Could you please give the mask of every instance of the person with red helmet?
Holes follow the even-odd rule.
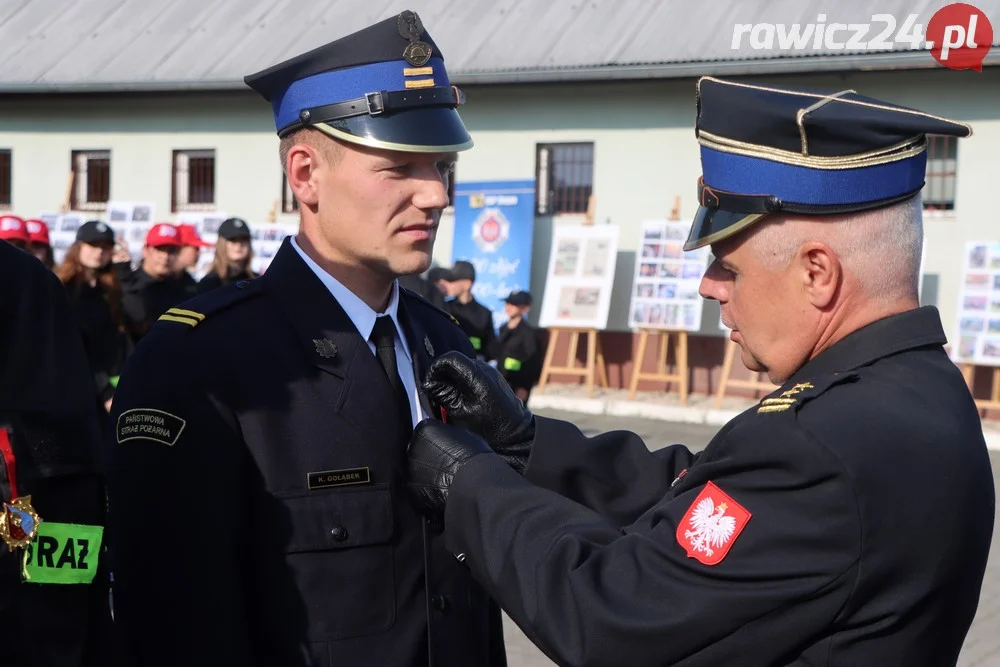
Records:
[[[54,255],[50,240],[48,226],[44,221],[37,219],[30,219],[25,221],[25,226],[29,236],[29,251],[45,264],[50,270],[54,268]]]
[[[177,226],[169,223],[156,223],[148,230],[142,252],[142,263],[133,271],[128,263],[116,263],[116,272],[122,285],[125,317],[132,340],[137,343],[149,330],[159,317],[169,309],[194,296],[196,291],[176,275],[177,258],[183,245],[181,233]]]
[[[25,224],[24,220],[17,216],[8,214],[0,216],[0,239],[7,242],[21,250],[28,251],[31,240]]]
[[[177,257],[175,274],[189,289],[197,291],[197,280],[190,271],[196,270],[202,248],[213,246],[201,238],[195,225],[186,223],[177,225],[180,235],[182,245]]]

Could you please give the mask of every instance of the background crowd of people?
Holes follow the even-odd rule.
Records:
[[[97,395],[105,410],[109,410],[119,376],[132,349],[164,312],[199,294],[241,279],[254,279],[255,273],[250,268],[253,257],[249,225],[241,218],[229,218],[221,225],[213,263],[209,272],[198,281],[192,274],[201,250],[212,245],[201,239],[194,225],[161,223],[152,226],[146,235],[141,261],[135,267],[127,246],[107,223],[97,220],[88,221],[77,230],[76,238],[59,264],[55,264],[48,227],[44,221],[5,215],[0,220],[0,239],[36,257],[52,270],[67,289],[72,307],[80,326]]]
[[[36,257],[55,273],[67,289],[82,332],[97,395],[105,411],[109,410],[118,378],[131,351],[164,312],[197,295],[236,281],[257,277],[250,267],[254,257],[249,224],[239,217],[228,218],[220,225],[211,269],[198,280],[193,274],[203,248],[211,247],[191,224],[156,223],[147,231],[140,261],[135,266],[127,245],[104,221],[92,220],[78,227],[75,242],[68,248],[61,262],[56,265],[46,222],[6,214],[0,218],[0,239]],[[496,332],[493,313],[474,298],[475,268],[470,262],[458,261],[450,268],[436,267],[424,278],[417,275],[400,278],[401,285],[416,292],[453,316],[468,336],[478,357],[498,367],[520,399],[526,402],[541,372],[538,332],[525,320],[533,301],[528,291],[513,291],[505,301],[506,323]]]

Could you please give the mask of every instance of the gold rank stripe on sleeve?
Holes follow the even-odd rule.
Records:
[[[160,316],[159,320],[179,323],[188,325],[195,328],[199,323],[205,319],[205,315],[194,311],[177,308],[170,308],[164,314]]]

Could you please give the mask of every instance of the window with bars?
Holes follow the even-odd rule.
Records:
[[[9,149],[0,149],[0,209],[9,209],[12,204],[12,151]]]
[[[110,182],[111,154],[109,150],[73,150],[71,154],[71,166],[73,173],[73,182],[70,205],[73,210],[101,210],[105,209],[110,198]]]
[[[282,212],[287,214],[297,212],[299,209],[299,205],[297,199],[291,189],[286,175],[282,172]]]
[[[174,150],[172,167],[173,171],[172,186],[172,212],[215,210],[215,149],[199,149],[197,150]]]
[[[554,215],[568,213],[586,213],[590,196],[593,191],[593,143],[557,143],[555,144],[538,144],[536,152],[536,214],[541,215]]]
[[[924,187],[922,191],[922,200],[924,209],[934,211],[954,211],[957,164],[957,137],[928,135],[927,161]]]

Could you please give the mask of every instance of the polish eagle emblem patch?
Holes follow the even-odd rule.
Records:
[[[750,519],[751,514],[712,482],[708,482],[705,487],[695,499],[678,526],[676,536],[678,542],[688,555],[705,565],[716,565],[725,558],[731,547]]]

